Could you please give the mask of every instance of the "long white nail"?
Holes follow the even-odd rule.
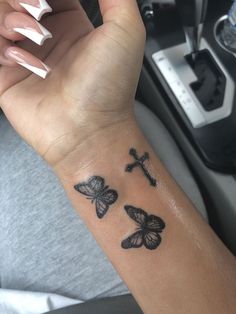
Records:
[[[52,38],[52,34],[44,27],[39,23],[35,21],[37,24],[41,32],[41,33],[32,28],[17,28],[19,27],[13,28],[14,31],[19,33],[30,39],[39,45],[43,45],[44,41],[49,38]]]
[[[52,12],[52,8],[49,5],[45,0],[39,0],[39,6],[35,6],[21,2],[20,1],[20,5],[24,8],[35,18],[39,21],[41,18],[45,13]]]
[[[34,73],[43,78],[44,78],[48,75],[51,70],[47,65],[40,60],[29,53],[25,51],[18,47],[12,46],[14,47],[9,47],[4,51],[4,55],[7,59],[12,60],[13,60],[18,64],[29,70]]]
[[[52,70],[42,62],[42,67],[43,65],[44,69],[43,68],[39,68],[28,64],[26,63],[17,61],[18,64],[24,67],[32,72],[45,79],[50,72]]]

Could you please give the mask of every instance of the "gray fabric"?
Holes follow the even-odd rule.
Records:
[[[71,206],[62,187],[49,167],[29,146],[22,141],[2,115],[0,119],[0,174],[0,253],[1,257],[0,262],[1,288],[54,293],[81,300],[87,300],[94,298],[126,294],[128,290],[119,277],[79,217]]]

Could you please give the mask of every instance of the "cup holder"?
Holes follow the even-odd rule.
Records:
[[[225,23],[228,19],[228,16],[226,15],[224,16],[223,16],[216,21],[214,28],[214,36],[216,41],[221,48],[229,53],[235,57],[236,57],[236,49],[230,47],[226,45],[222,37],[222,33],[224,29]],[[236,38],[235,36],[235,40],[236,42]],[[235,35],[236,37],[236,34]]]

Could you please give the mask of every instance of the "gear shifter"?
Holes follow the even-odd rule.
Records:
[[[229,14],[221,18],[229,8],[233,0],[173,0],[177,6],[169,7],[159,5],[165,0],[158,0],[158,5],[154,6],[154,14],[160,16],[159,23],[156,19],[153,28],[147,31],[147,36],[144,67],[140,82],[141,94],[155,113],[156,111],[174,133],[182,146],[182,139],[186,137],[187,142],[199,155],[207,167],[223,172],[236,173],[236,134],[235,130],[236,114],[236,73],[235,69],[236,45],[236,0]],[[220,48],[214,35],[224,44],[228,51],[232,52],[234,56],[230,55]],[[182,25],[186,33],[187,41],[183,39]],[[202,37],[203,23],[205,31]],[[186,148],[186,155],[191,151]],[[174,121],[176,126],[172,127]],[[163,105],[159,105],[162,101]]]
[[[176,0],[176,3],[184,29],[186,38],[193,60],[195,60],[200,47],[200,44],[203,30],[203,26],[206,16],[208,4],[208,0]]]

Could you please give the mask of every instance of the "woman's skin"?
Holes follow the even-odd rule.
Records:
[[[139,130],[134,117],[133,110],[134,97],[141,67],[145,40],[145,32],[135,0],[99,0],[104,22],[97,30],[93,28],[77,1],[62,0],[48,1],[54,11],[43,17],[41,23],[53,35],[53,39],[47,39],[41,47],[8,28],[9,25],[18,24],[25,20],[32,26],[33,18],[20,6],[18,1],[9,1],[0,2],[0,36],[1,58],[0,81],[1,107],[14,128],[52,167],[62,183],[73,205],[128,286],[145,313],[150,314],[194,313],[215,314],[235,314],[236,302],[236,266],[235,259],[193,207],[191,203],[166,171]],[[135,232],[137,225],[123,208],[128,205],[143,209],[149,215],[160,217],[165,222],[165,228],[159,234],[162,240],[156,249],[150,250],[144,246],[137,248],[124,249],[121,245],[122,241]],[[101,176],[107,185],[118,194],[118,198],[113,200],[103,218],[99,219],[96,214],[95,205],[81,191],[81,182],[87,182],[93,176]],[[157,180],[157,186],[152,186],[140,166],[134,168],[132,172],[125,172],[127,164],[133,164],[134,158],[129,154],[130,148],[135,148],[139,158],[147,151],[151,159],[144,161],[143,165],[151,176]],[[41,59],[52,70],[44,80],[16,63],[22,61],[41,67]]]

